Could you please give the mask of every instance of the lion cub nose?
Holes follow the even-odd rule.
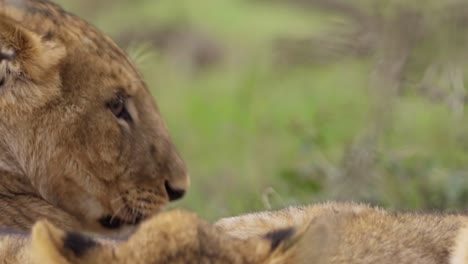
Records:
[[[170,182],[169,181],[165,181],[165,188],[168,195],[170,201],[174,201],[180,199],[185,195],[186,191],[186,189],[172,186]]]

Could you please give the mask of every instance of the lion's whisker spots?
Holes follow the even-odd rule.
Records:
[[[118,211],[114,213],[113,217],[119,217],[124,223],[131,224],[137,224],[148,216],[160,211],[161,209],[167,202],[164,197],[158,197],[157,193],[154,189],[144,188],[127,189],[124,194],[112,200],[114,204],[117,202],[124,204],[120,206]]]
[[[151,207],[152,206],[141,205],[143,206],[140,206],[141,211],[150,211]]]
[[[151,204],[152,202],[152,200],[147,198],[140,197],[136,199],[137,201],[138,202],[143,203],[147,203]]]
[[[128,205],[128,200],[126,196],[122,196],[122,200],[124,204]]]

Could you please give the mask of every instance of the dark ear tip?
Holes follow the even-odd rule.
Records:
[[[278,229],[270,232],[264,235],[264,238],[271,241],[271,246],[272,250],[276,249],[281,243],[282,242],[286,240],[291,238],[293,236],[295,229],[292,227],[287,227],[289,228]]]
[[[66,234],[63,241],[64,245],[65,248],[71,250],[75,256],[79,257],[86,253],[88,250],[98,245],[94,240],[90,238],[80,234],[78,233],[72,232]]]

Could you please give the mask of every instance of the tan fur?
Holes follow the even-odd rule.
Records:
[[[456,239],[455,245],[452,257],[451,258],[450,264],[468,264],[468,221],[465,226],[459,234]]]
[[[232,236],[243,238],[261,235],[267,230],[292,225],[303,225],[310,222],[315,231],[307,233],[303,239],[309,252],[316,248],[314,255],[315,263],[447,263],[454,247],[454,240],[464,223],[468,223],[467,215],[448,214],[394,213],[365,205],[341,203],[327,203],[322,205],[292,207],[277,211],[256,213],[219,220],[215,225]],[[317,239],[316,234],[320,234]]]
[[[5,232],[0,232],[0,257],[1,263],[16,264],[31,264],[30,250],[29,245],[30,241],[29,234],[20,232],[3,231]]]
[[[300,226],[307,225],[310,221],[322,216],[327,215],[331,212],[349,213],[376,212],[381,210],[377,208],[370,208],[368,205],[330,202],[316,205],[294,206],[288,207],[280,210],[272,211],[265,211],[231,217],[223,218],[214,224],[226,232],[233,236],[241,238],[246,238],[263,234],[275,229],[288,227],[291,226]]]
[[[300,264],[375,263],[422,263],[449,263],[449,258],[453,259],[455,237],[459,237],[457,243],[465,250],[466,238],[462,226],[468,223],[468,217],[461,215],[445,215],[402,213],[393,213],[364,205],[328,203],[308,206],[293,207],[277,211],[257,213],[221,220],[215,225],[208,224],[191,213],[177,210],[158,215],[145,222],[137,232],[127,241],[113,245],[103,245],[99,243],[84,247],[78,243],[65,243],[68,234],[47,224],[39,224],[34,228],[32,250],[35,263],[67,264],[94,263],[133,263],[140,264],[163,263],[296,263]],[[284,235],[283,231],[294,226],[292,235]],[[78,255],[76,249],[82,249]]]
[[[279,261],[279,252],[287,252],[285,245],[279,245],[272,249],[271,240],[259,238],[253,238],[246,240],[237,239],[224,234],[217,229],[200,219],[192,213],[186,211],[176,210],[174,211],[161,213],[143,224],[139,229],[128,241],[112,245],[104,245],[100,243],[84,246],[87,242],[84,237],[76,238],[74,243],[65,242],[70,234],[64,232],[45,222],[38,223],[33,229],[32,242],[32,255],[33,263],[49,263],[53,264],[86,263],[92,264],[103,263],[130,263],[137,264],[150,263],[155,264],[164,263],[285,263]]]
[[[135,67],[124,52],[109,38],[79,18],[44,0],[0,0],[0,116],[0,226],[28,230],[37,220],[47,219],[55,225],[66,229],[75,228],[99,232],[110,232],[99,224],[99,219],[109,215],[130,225],[159,211],[169,200],[165,184],[177,190],[185,190],[189,186],[185,167],[170,139],[165,123],[152,99],[148,89]],[[116,118],[106,105],[119,94],[125,94],[128,111],[132,119],[132,123]]]

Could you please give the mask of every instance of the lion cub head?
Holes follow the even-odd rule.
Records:
[[[253,237],[249,239],[239,239],[228,235],[211,225],[201,220],[191,213],[184,211],[177,210],[161,213],[143,223],[139,228],[127,241],[112,243],[104,241],[99,241],[77,233],[65,232],[46,222],[39,222],[32,228],[31,257],[34,263],[65,264],[104,264],[108,263],[127,264],[190,263],[240,263],[244,264],[267,263],[309,263],[296,261],[290,249],[295,240],[295,231],[291,228],[276,230],[261,237]]]
[[[111,40],[77,17],[46,1],[23,0],[19,1],[0,1],[0,116],[0,170],[14,176],[25,188],[17,192],[30,192],[75,216],[84,223],[85,227],[97,230],[115,229],[126,224],[134,224],[159,210],[168,202],[182,197],[188,186],[188,177],[184,163],[179,156],[170,138],[165,123],[158,110],[146,85],[127,56]]]

